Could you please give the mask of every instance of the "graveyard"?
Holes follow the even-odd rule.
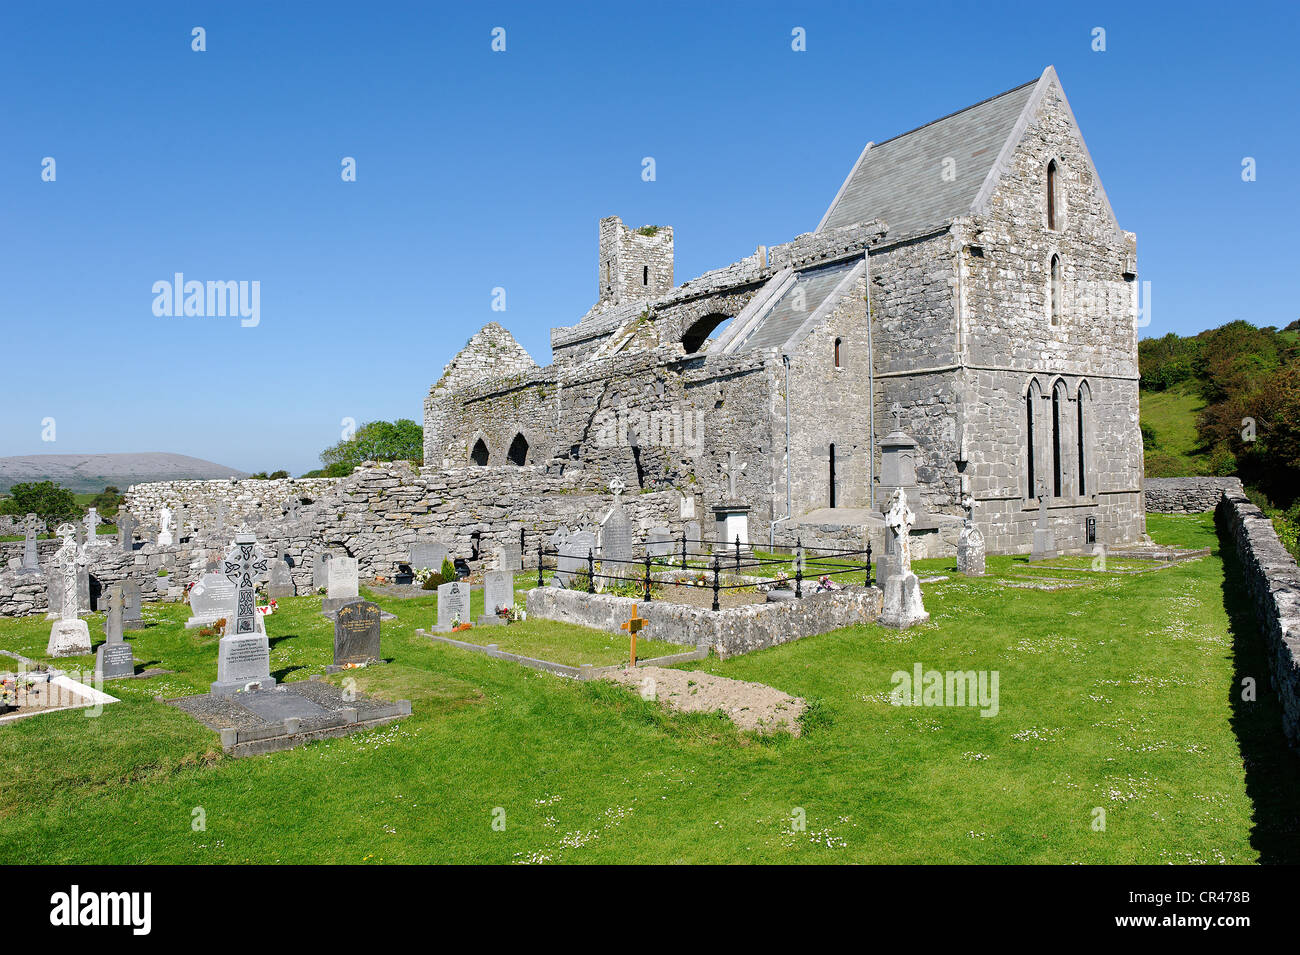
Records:
[[[408,713],[381,726],[248,757],[223,751],[221,735],[173,704],[210,693],[223,638],[187,624],[193,608],[180,601],[146,601],[139,629],[123,631],[141,677],[103,682],[114,701],[93,718],[73,710],[26,718],[0,730],[0,845],[33,861],[146,863],[695,862],[1295,862],[1297,838],[1285,808],[1297,780],[1276,698],[1248,706],[1221,689],[1262,664],[1240,564],[1207,515],[1151,515],[1147,520],[1154,541],[1198,556],[1178,562],[1118,561],[1104,573],[1071,556],[1030,563],[1025,555],[989,556],[984,576],[960,575],[951,557],[916,560],[929,619],[903,630],[868,621],[750,652],[671,665],[689,688],[692,672],[768,686],[804,702],[798,733],[743,730],[722,712],[679,712],[609,679],[570,679],[429,638],[439,616],[437,591],[394,597],[359,586],[385,614],[378,663],[337,669],[334,625],[317,594],[283,597],[261,621],[268,643],[268,669],[278,686],[344,687],[378,707],[408,701]],[[451,634],[544,659],[603,665],[626,658],[629,636],[531,617]],[[919,662],[928,670],[998,670],[1001,696],[998,719],[985,719],[974,706],[917,708],[891,700],[897,675]],[[49,621],[35,614],[0,621],[0,649],[44,666],[93,669],[95,656],[48,657]],[[100,650],[113,608],[81,616]],[[536,587],[535,569],[512,574],[516,601]],[[648,661],[683,647],[646,640],[640,645]],[[483,589],[471,584],[470,618],[483,616]],[[1089,824],[1098,805],[1108,814],[1104,833]]]

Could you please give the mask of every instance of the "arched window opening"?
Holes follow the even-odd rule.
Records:
[[[1090,396],[1086,384],[1080,384],[1077,401],[1077,446],[1078,468],[1078,491],[1080,496],[1085,496],[1088,492],[1087,470],[1086,463],[1086,406]]]
[[[648,286],[649,278],[649,270],[648,266],[643,266],[643,286]]]
[[[509,462],[517,466],[524,466],[526,463],[529,445],[522,433],[518,433],[514,438],[508,450],[507,455]]]
[[[842,368],[841,351],[842,339],[837,337],[834,341],[834,368]]]
[[[1032,386],[1026,395],[1026,423],[1027,445],[1027,498],[1034,498],[1037,491],[1036,471],[1035,466],[1036,462],[1034,404],[1035,396]]]
[[[1061,265],[1059,256],[1053,254],[1050,266],[1050,286],[1049,291],[1051,324],[1055,326],[1061,324],[1061,299],[1062,295],[1061,282]]]
[[[1057,166],[1054,159],[1048,162],[1047,171],[1046,192],[1047,210],[1047,225],[1050,230],[1058,230],[1057,211]]]
[[[471,459],[476,466],[485,466],[488,464],[489,456],[488,448],[484,440],[480,438],[474,444],[471,454]]]
[[[829,507],[836,508],[836,467],[835,446],[833,443],[829,445]]]
[[[693,354],[704,349],[711,334],[732,317],[724,314],[713,313],[697,320],[687,328],[681,340],[684,350],[688,354]]]
[[[1063,481],[1063,462],[1061,434],[1062,424],[1061,389],[1058,387],[1053,389],[1052,398],[1052,444],[1053,476],[1053,497],[1062,497]]]

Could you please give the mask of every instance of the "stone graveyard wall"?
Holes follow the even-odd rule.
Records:
[[[244,479],[194,480],[142,483],[128,487],[127,497],[129,510],[147,524],[156,528],[161,507],[184,507],[196,512],[191,514],[191,521],[207,521],[223,503],[228,508],[227,525],[232,524],[238,514],[264,512],[266,516],[280,516],[282,504],[292,496],[302,501],[315,501],[337,487],[341,478],[288,478],[267,480]]]
[[[162,548],[149,544],[128,554],[122,552],[115,538],[108,538],[110,545],[92,550],[93,558],[87,569],[92,579],[105,589],[110,585],[134,577],[140,582],[142,601],[152,601],[170,597],[178,600],[182,594],[181,583],[192,571],[190,567],[195,549],[188,545]],[[43,613],[49,610],[48,591],[52,574],[59,577],[59,569],[53,558],[62,541],[38,541],[38,550],[41,567],[41,574],[20,574],[4,565],[6,569],[0,571],[0,617],[23,616],[30,613]],[[171,570],[168,578],[169,592],[161,591],[158,570]],[[18,553],[20,557],[22,544],[18,543]]]
[[[1146,512],[1185,514],[1214,511],[1225,493],[1242,493],[1241,479],[1234,477],[1198,477],[1146,478],[1144,482]]]
[[[1292,746],[1300,745],[1300,569],[1279,540],[1271,520],[1237,488],[1224,491],[1216,511],[1216,520],[1221,530],[1234,541],[1246,587],[1254,605],[1258,625],[1265,642],[1272,685],[1280,697],[1283,713],[1283,732]]]

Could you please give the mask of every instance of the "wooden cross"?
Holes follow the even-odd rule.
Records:
[[[632,616],[627,622],[621,624],[621,628],[629,632],[630,636],[630,665],[635,668],[637,658],[636,651],[637,633],[646,627],[650,621],[638,615],[638,605],[634,604]]]

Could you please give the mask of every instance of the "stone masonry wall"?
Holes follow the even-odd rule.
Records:
[[[1234,541],[1247,588],[1252,599],[1261,633],[1265,641],[1272,685],[1279,696],[1283,711],[1283,731],[1291,746],[1300,745],[1300,569],[1278,539],[1272,522],[1259,508],[1250,503],[1239,487],[1223,491],[1216,513],[1217,525]]]
[[[1144,480],[1145,500],[1145,511],[1157,513],[1200,513],[1216,510],[1223,493],[1242,490],[1240,479],[1235,477],[1190,476],[1170,478],[1148,478]]]

